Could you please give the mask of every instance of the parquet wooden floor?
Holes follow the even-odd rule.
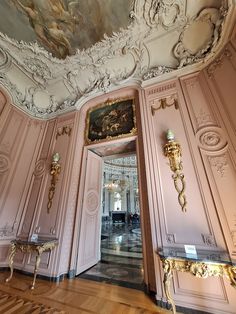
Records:
[[[69,278],[59,283],[54,283],[44,280],[37,279],[35,290],[31,291],[29,287],[33,277],[23,275],[15,272],[12,279],[9,283],[5,283],[5,279],[9,273],[7,272],[0,272],[0,291],[7,293],[13,296],[18,296],[25,300],[30,300],[44,305],[50,307],[55,308],[69,314],[86,314],[90,313],[99,314],[146,314],[169,313],[172,312],[157,307],[151,299],[146,294],[141,291],[108,284],[78,278],[69,280]]]

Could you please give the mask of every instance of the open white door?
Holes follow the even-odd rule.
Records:
[[[76,272],[77,275],[86,270],[94,265],[99,261],[100,257],[100,238],[101,216],[100,212],[101,202],[101,195],[102,173],[102,166],[103,162],[102,158],[92,152],[88,150],[87,153],[87,158],[85,178],[84,197],[83,197],[81,222],[79,242],[78,255],[77,271]]]

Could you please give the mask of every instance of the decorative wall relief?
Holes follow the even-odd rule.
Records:
[[[174,234],[166,234],[166,240],[168,244],[172,244],[176,243],[176,235]]]
[[[181,148],[179,143],[175,141],[174,133],[170,130],[168,130],[166,136],[168,141],[166,145],[165,143],[164,150],[164,152],[165,156],[169,158],[170,165],[170,169],[175,173],[172,176],[174,183],[175,188],[178,193],[178,201],[180,205],[183,212],[185,212],[188,210],[186,209],[187,203],[185,193],[186,183],[185,185],[184,175],[182,172],[183,168],[181,158]]]
[[[199,130],[196,135],[198,141],[201,148],[207,151],[219,151],[226,147],[227,145],[227,141],[225,137],[224,133],[221,128],[212,126],[208,126]]]
[[[68,126],[63,126],[63,127],[58,129],[56,135],[56,139],[60,136],[64,135],[64,134],[69,136],[71,135],[72,127]]]
[[[180,36],[179,41],[176,45],[174,49],[174,53],[175,57],[179,60],[179,68],[184,66],[198,61],[204,58],[205,55],[215,47],[220,37],[223,20],[227,13],[228,8],[226,2],[224,2],[219,10],[215,8],[206,8],[201,11],[196,18],[194,18],[187,23],[183,31]],[[200,32],[202,36],[197,36]]]
[[[222,66],[223,61],[224,57],[228,58],[228,59],[232,58],[232,54],[230,50],[227,48],[225,48],[223,52],[223,53],[210,64],[207,69],[207,73],[209,78],[213,78],[215,71],[218,67]]]
[[[7,171],[8,171],[8,170],[10,167],[10,161],[9,157],[0,153],[0,174],[2,174]]]
[[[202,234],[203,241],[205,244],[206,245],[212,247],[217,247],[214,236],[210,234]]]
[[[144,0],[123,1],[124,7],[119,5],[119,10],[123,10],[121,27],[115,33],[100,32],[101,22],[91,36],[99,35],[94,45],[89,45],[84,49],[73,51],[75,44],[72,39],[82,36],[85,26],[89,27],[88,23],[84,24],[80,14],[80,10],[87,12],[89,7],[96,18],[92,22],[96,24],[97,15],[103,16],[104,12],[101,8],[101,1],[95,1],[92,7],[89,3],[68,0],[52,5],[52,2],[33,1],[32,9],[26,0],[18,0],[10,5],[6,2],[3,13],[7,6],[12,11],[12,6],[17,8],[17,14],[25,21],[36,23],[37,27],[33,28],[28,25],[38,42],[30,42],[18,41],[0,32],[0,44],[3,54],[0,53],[0,70],[4,69],[4,73],[0,73],[0,81],[9,91],[14,99],[14,104],[33,116],[47,119],[63,111],[74,110],[82,105],[87,98],[97,93],[103,93],[116,88],[120,85],[129,83],[141,85],[142,81],[173,71],[177,69],[203,60],[205,56],[216,53],[216,49],[221,35],[228,8],[228,1],[221,0],[215,7],[201,9],[202,5],[195,1],[188,3],[188,8],[186,12],[186,1],[176,0]],[[149,47],[159,46],[161,38],[174,43],[166,48],[168,57],[165,61]],[[102,9],[116,7],[118,4],[109,4],[105,3]],[[17,75],[12,75],[19,70],[23,73],[19,84]],[[48,51],[42,48],[40,44],[59,57],[55,59]],[[11,75],[5,73],[11,60]],[[65,20],[57,17],[60,11]],[[40,23],[33,18],[34,14],[38,16]],[[61,91],[60,96],[55,93],[56,89]],[[58,58],[62,58],[69,54],[70,56],[63,60]],[[40,95],[45,99],[42,104]],[[16,38],[13,31],[11,36]],[[196,36],[201,32],[203,36]],[[67,47],[74,47],[71,51]],[[129,21],[129,12],[132,17]],[[97,5],[101,10],[96,10]],[[72,27],[75,33],[71,32]]]
[[[52,160],[50,173],[52,177],[51,180],[51,184],[49,188],[48,199],[47,208],[47,212],[50,213],[51,205],[52,207],[52,202],[55,192],[56,184],[58,180],[58,177],[61,171],[61,166],[59,163],[60,157],[59,153],[55,153],[52,157]]]
[[[15,223],[14,222],[12,226],[10,226],[7,222],[4,227],[0,228],[0,238],[2,238],[11,237],[15,235],[14,227]]]
[[[6,69],[5,70],[9,67],[11,63],[11,59],[7,53],[1,48],[0,49],[0,70]]]
[[[165,98],[159,99],[157,101],[153,101],[155,102],[155,105],[152,105],[151,108],[152,115],[154,115],[156,111],[161,110],[159,109],[164,109],[169,107],[174,106],[176,110],[179,109],[178,101],[177,99],[177,95],[173,95]],[[157,102],[157,107],[156,105]]]
[[[41,177],[45,171],[46,167],[46,163],[45,160],[41,159],[37,161],[35,165],[35,168],[34,173],[35,177]]]
[[[164,29],[169,29],[175,27],[178,23],[178,27],[186,22],[185,10],[186,6],[186,1],[176,0],[149,0],[145,1],[144,8],[144,18],[146,22],[149,27],[155,27],[160,24]]]
[[[226,155],[227,154],[224,154],[220,156],[216,156],[212,157],[213,156],[208,156],[208,160],[209,160],[211,166],[216,169],[217,173],[219,173],[220,176],[223,177],[225,176],[226,170],[228,166],[228,161]]]
[[[87,118],[86,135],[85,139],[88,144],[99,141],[104,140],[109,140],[113,138],[130,136],[136,134],[136,125],[135,108],[134,99],[117,99],[119,100],[110,101],[100,104],[94,108],[91,108],[87,113]]]

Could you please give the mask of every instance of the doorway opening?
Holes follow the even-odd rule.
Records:
[[[103,149],[91,149],[102,157],[103,161],[103,179],[101,191],[100,224],[100,259],[98,263],[81,274],[80,277],[119,285],[137,289],[144,290],[144,279],[143,262],[142,245],[141,222],[139,195],[138,175],[135,141],[129,144],[129,150],[126,145],[122,144],[127,150],[119,148],[118,153],[114,154],[115,150],[117,153],[117,147],[110,150],[107,146]]]

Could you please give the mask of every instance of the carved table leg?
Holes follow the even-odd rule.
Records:
[[[164,289],[168,303],[172,304],[171,305],[173,314],[176,314],[176,307],[173,299],[170,292],[170,283],[173,275],[172,272],[172,266],[171,261],[165,260],[161,261],[163,262],[164,278],[163,282],[164,286]]]
[[[42,250],[41,251],[39,248],[38,253],[36,257],[35,267],[34,271],[34,275],[33,282],[31,286],[31,290],[33,290],[35,287],[36,278],[40,262],[41,258]]]
[[[9,256],[9,263],[10,271],[10,275],[6,280],[6,282],[9,282],[11,280],[13,273],[13,262],[16,251],[16,245],[12,243],[11,246],[11,250]]]
[[[235,289],[236,287],[236,266],[228,266],[227,270],[227,274],[230,281],[230,283]]]

